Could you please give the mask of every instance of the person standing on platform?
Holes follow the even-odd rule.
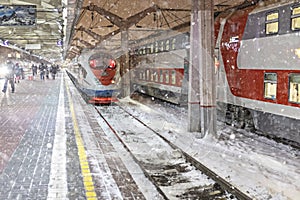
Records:
[[[32,74],[34,78],[37,74],[37,66],[34,64],[32,64]]]
[[[17,62],[14,69],[15,75],[15,83],[19,83],[20,82],[21,72],[21,68]]]
[[[41,63],[40,67],[39,65],[40,75],[40,79],[43,80],[45,79],[45,75],[46,67],[44,64],[45,63]]]
[[[45,71],[46,79],[49,79],[49,69],[47,65],[46,64]]]
[[[5,93],[6,93],[8,85],[8,81],[9,82],[11,86],[12,92],[13,93],[15,92],[14,77],[15,72],[14,71],[14,67],[13,63],[12,63],[9,61],[8,60],[7,66],[8,72],[5,77],[5,80],[2,92]]]
[[[54,80],[57,72],[57,66],[56,66],[53,64],[52,63],[50,71],[52,76],[53,81]]]

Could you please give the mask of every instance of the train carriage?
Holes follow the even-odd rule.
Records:
[[[188,48],[189,44],[189,34],[180,34],[169,38],[151,41],[151,42],[139,47],[134,51],[135,64],[133,71],[133,77],[132,82],[134,90],[164,100],[177,104],[186,104],[187,94],[182,87],[183,83],[187,78],[187,74],[188,68],[184,69],[184,66],[187,61],[189,54]]]
[[[215,24],[215,36],[221,40],[217,41],[221,66],[218,76],[218,85],[217,94],[219,103],[223,104],[225,109],[234,110],[229,117],[224,116],[230,123],[236,121],[244,123],[243,117],[246,119],[245,112],[251,115],[255,128],[272,137],[286,139],[300,143],[300,126],[299,122],[300,118],[300,92],[299,88],[300,78],[300,57],[298,52],[300,45],[300,11],[300,3],[293,3],[251,6],[241,10],[237,10],[231,13],[224,13],[217,17]]]
[[[249,7],[232,10],[222,13],[215,18],[215,35],[216,45],[215,52],[218,66],[216,70],[218,114],[218,118],[224,122],[244,128],[256,129],[269,136],[295,142],[300,144],[300,40],[300,2],[293,1],[288,3],[272,4],[257,4]],[[187,94],[189,59],[189,33],[163,38],[152,38],[148,43],[137,46],[131,58],[135,59],[133,68],[134,78],[132,82],[134,90],[174,103],[184,105],[187,99]]]

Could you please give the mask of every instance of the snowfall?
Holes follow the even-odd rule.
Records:
[[[187,131],[188,124],[187,109],[168,105],[154,103],[151,99],[146,103],[141,103],[130,98],[120,99],[120,103],[124,106],[131,112],[136,114],[143,121],[151,127],[155,127],[159,129],[161,134],[184,151],[191,155],[203,164],[241,190],[255,199],[268,200],[287,200],[289,199],[293,200],[300,199],[300,158],[299,160],[300,151],[291,147],[254,134],[246,131],[237,129],[232,126],[226,126],[218,121],[217,128],[218,130],[216,135],[208,134],[202,138],[200,133],[194,132],[192,133]],[[147,188],[143,191],[152,191]],[[129,169],[129,171],[134,171],[134,169]]]

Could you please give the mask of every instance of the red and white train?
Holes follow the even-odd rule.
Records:
[[[92,50],[84,50],[81,54],[78,59],[78,63],[68,67],[67,72],[70,78],[81,93],[84,98],[88,103],[97,104],[109,104],[113,102],[117,101],[117,97],[120,92],[120,77],[119,68],[117,63],[113,56],[106,53],[102,51]]]
[[[216,43],[215,52],[218,63],[218,69],[216,74],[217,90],[218,114],[219,119],[231,124],[236,123],[241,127],[252,126],[272,137],[288,140],[300,144],[300,3],[296,1],[291,1],[287,3],[273,4],[267,5],[262,3],[244,8],[237,9],[222,13],[215,18],[215,37]],[[133,73],[132,85],[135,90],[162,99],[178,104],[184,104],[187,97],[187,88],[189,61],[189,33],[162,38],[156,37],[148,40],[148,42],[137,47],[131,54]]]

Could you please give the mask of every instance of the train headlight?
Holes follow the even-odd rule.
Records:
[[[114,60],[110,59],[109,64],[109,68],[114,69],[116,68],[116,62]]]

